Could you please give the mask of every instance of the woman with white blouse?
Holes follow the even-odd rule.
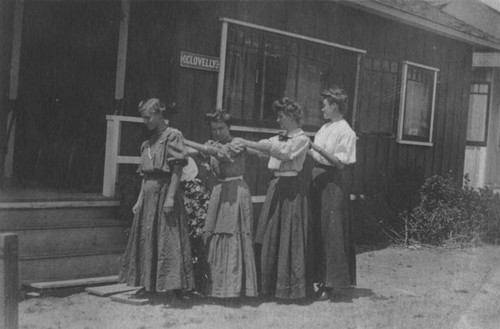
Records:
[[[315,255],[315,281],[320,283],[321,299],[335,299],[342,295],[342,290],[356,284],[356,270],[354,246],[350,232],[350,226],[348,213],[349,191],[346,184],[344,167],[356,162],[356,135],[344,118],[347,108],[347,95],[343,89],[335,87],[321,92],[323,118],[327,121],[316,134],[309,153],[317,163],[312,172],[312,179],[310,191],[313,235],[320,236],[322,239],[315,239],[316,244]]]
[[[270,155],[268,168],[273,171],[275,177],[270,183],[264,204],[260,213],[255,242],[261,245],[260,267],[261,271],[261,294],[269,296],[273,296],[280,299],[297,299],[306,297],[313,290],[312,283],[306,275],[307,265],[309,211],[308,198],[308,188],[297,174],[301,171],[309,148],[310,140],[299,126],[302,116],[302,108],[297,104],[286,97],[273,103],[273,108],[277,114],[277,121],[286,132],[276,136],[256,142],[242,139],[235,139],[244,146]]]

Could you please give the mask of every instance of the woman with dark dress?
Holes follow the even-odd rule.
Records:
[[[261,245],[261,294],[287,300],[304,298],[312,292],[312,284],[306,273],[307,265],[309,205],[308,206],[307,187],[297,174],[301,171],[308,151],[310,141],[300,126],[302,115],[302,109],[298,104],[286,97],[273,103],[273,108],[277,114],[277,121],[286,133],[256,142],[237,138],[236,143],[270,155],[268,168],[273,171],[275,178],[271,181],[259,219],[256,236],[256,243]]]
[[[210,127],[213,140],[204,145],[186,140],[186,145],[204,154],[211,156],[211,165],[218,177],[218,181],[212,190],[203,233],[205,244],[205,272],[206,276],[205,295],[211,297],[223,298],[244,297],[257,297],[257,279],[253,243],[253,213],[250,189],[243,179],[247,154],[246,148],[235,146],[229,131],[231,116],[223,110],[217,110],[207,114],[205,118]]]
[[[179,298],[182,291],[194,289],[194,284],[191,251],[185,210],[179,184],[183,166],[187,163],[183,136],[180,131],[168,126],[165,120],[166,107],[157,99],[153,98],[139,104],[139,111],[148,129],[154,132],[150,139],[144,142],[141,147],[141,161],[139,167],[139,171],[143,178],[140,194],[133,208],[134,218],[130,233],[128,244],[124,255],[119,280],[130,286],[141,286],[145,288],[136,295],[146,297],[148,293],[174,291]]]
[[[350,194],[346,182],[345,166],[356,162],[356,135],[344,118],[347,108],[347,95],[343,89],[335,87],[321,93],[323,118],[327,121],[316,134],[309,153],[317,163],[312,173],[312,179],[310,193],[313,225],[313,235],[318,237],[315,255],[315,273],[319,274],[315,281],[321,283],[321,299],[335,299],[341,297],[342,290],[356,284],[356,270],[354,246],[350,229],[348,206]]]

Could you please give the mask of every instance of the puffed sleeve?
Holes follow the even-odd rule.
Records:
[[[309,146],[309,138],[306,136],[299,136],[297,137],[288,139],[286,142],[282,142],[274,140],[271,144],[270,155],[274,157],[283,161],[289,161],[294,159],[306,152]]]
[[[187,160],[186,151],[184,143],[184,138],[182,134],[179,130],[172,129],[168,135],[167,135],[165,148],[165,159],[167,163],[170,167],[175,165],[179,165],[184,166],[187,164]]]
[[[353,131],[345,134],[339,139],[339,142],[335,150],[334,156],[341,162],[344,164],[351,164],[356,162],[356,135]]]

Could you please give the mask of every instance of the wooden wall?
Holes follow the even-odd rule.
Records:
[[[360,134],[357,153],[358,161],[353,170],[352,193],[365,193],[375,186],[395,177],[397,172],[420,173],[422,177],[451,172],[459,180],[463,174],[469,81],[471,68],[472,46],[333,2],[283,1],[141,1],[131,2],[123,115],[136,115],[138,102],[149,97],[158,97],[176,103],[177,113],[171,117],[171,124],[182,131],[187,138],[200,142],[209,139],[209,131],[202,119],[202,115],[216,106],[217,73],[180,67],[180,51],[186,51],[219,57],[221,25],[219,17],[227,17],[367,50],[367,55],[399,62],[407,60],[439,68],[439,72],[434,123],[434,147],[396,144],[394,135]],[[56,176],[66,172],[64,180],[73,179],[75,185],[83,184],[92,176],[92,185],[99,185],[105,130],[105,114],[113,113],[120,1],[99,2],[82,0],[70,3],[49,1],[28,1],[25,12],[20,88],[22,114],[16,149],[26,151],[15,156],[20,176],[41,170],[36,166],[38,149],[51,149],[54,127],[62,131],[70,130],[74,133],[71,138],[62,137],[57,140],[62,146],[56,149],[47,170],[52,170]],[[250,158],[247,179],[254,195],[264,195],[270,176],[264,160]],[[234,134],[254,139],[267,138],[266,134]],[[53,163],[70,163],[69,167],[59,169],[49,166]],[[369,96],[370,90],[363,89],[359,97],[361,103]],[[75,160],[74,154],[85,154],[91,158]],[[59,160],[55,157],[66,153],[66,158]],[[58,24],[67,28],[56,30]],[[65,104],[53,103],[63,99]]]
[[[458,179],[462,177],[465,146],[465,137],[467,117],[468,89],[471,68],[472,46],[348,7],[329,2],[274,2],[139,2],[132,3],[127,81],[126,103],[135,112],[135,105],[142,98],[154,95],[175,99],[179,111],[172,119],[173,125],[181,129],[188,138],[198,141],[204,141],[210,136],[201,116],[215,106],[217,77],[216,73],[179,67],[180,50],[215,56],[219,55],[220,33],[221,23],[218,17],[227,17],[305,35],[367,50],[367,56],[378,57],[399,62],[407,60],[438,68],[439,72],[434,122],[434,147],[397,144],[394,136],[371,134],[360,134],[358,144],[358,161],[353,171],[353,193],[365,193],[383,181],[401,174],[421,178],[450,172]],[[265,170],[265,161],[251,159],[249,171],[248,178],[253,194],[263,194],[269,177]],[[362,90],[358,101],[363,102],[371,90]],[[265,135],[246,134],[245,137],[256,139],[269,137]]]

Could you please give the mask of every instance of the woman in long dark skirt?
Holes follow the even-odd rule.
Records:
[[[312,284],[307,275],[308,228],[309,212],[307,187],[298,175],[302,168],[309,146],[309,139],[300,127],[302,111],[299,105],[291,100],[284,98],[273,103],[273,108],[276,112],[280,126],[287,133],[256,142],[241,139],[237,139],[237,143],[270,155],[268,168],[274,171],[275,178],[271,181],[259,219],[256,236],[256,243],[261,245],[261,294],[283,299],[295,299],[304,298],[312,292]]]
[[[315,135],[310,153],[317,164],[313,170],[310,194],[313,219],[313,236],[317,236],[315,255],[315,272],[318,276],[315,281],[320,283],[321,299],[336,299],[342,294],[342,289],[350,287],[356,283],[356,274],[355,253],[352,234],[350,234],[349,209],[348,204],[350,196],[345,175],[345,166],[354,163],[356,159],[356,134],[344,119],[344,115],[347,109],[347,95],[343,89],[337,87],[321,92],[323,106],[321,111],[326,122]]]
[[[185,208],[179,186],[182,168],[187,162],[183,136],[180,131],[167,126],[164,116],[166,112],[165,106],[157,99],[151,99],[139,105],[139,111],[148,129],[154,132],[151,138],[143,143],[141,147],[141,162],[139,166],[139,172],[143,176],[140,194],[136,203],[133,208],[134,218],[130,233],[128,244],[123,259],[119,280],[130,286],[142,286],[145,288],[136,295],[146,297],[148,293],[174,291],[179,298],[183,290],[190,290],[194,288],[194,282],[191,253]]]

